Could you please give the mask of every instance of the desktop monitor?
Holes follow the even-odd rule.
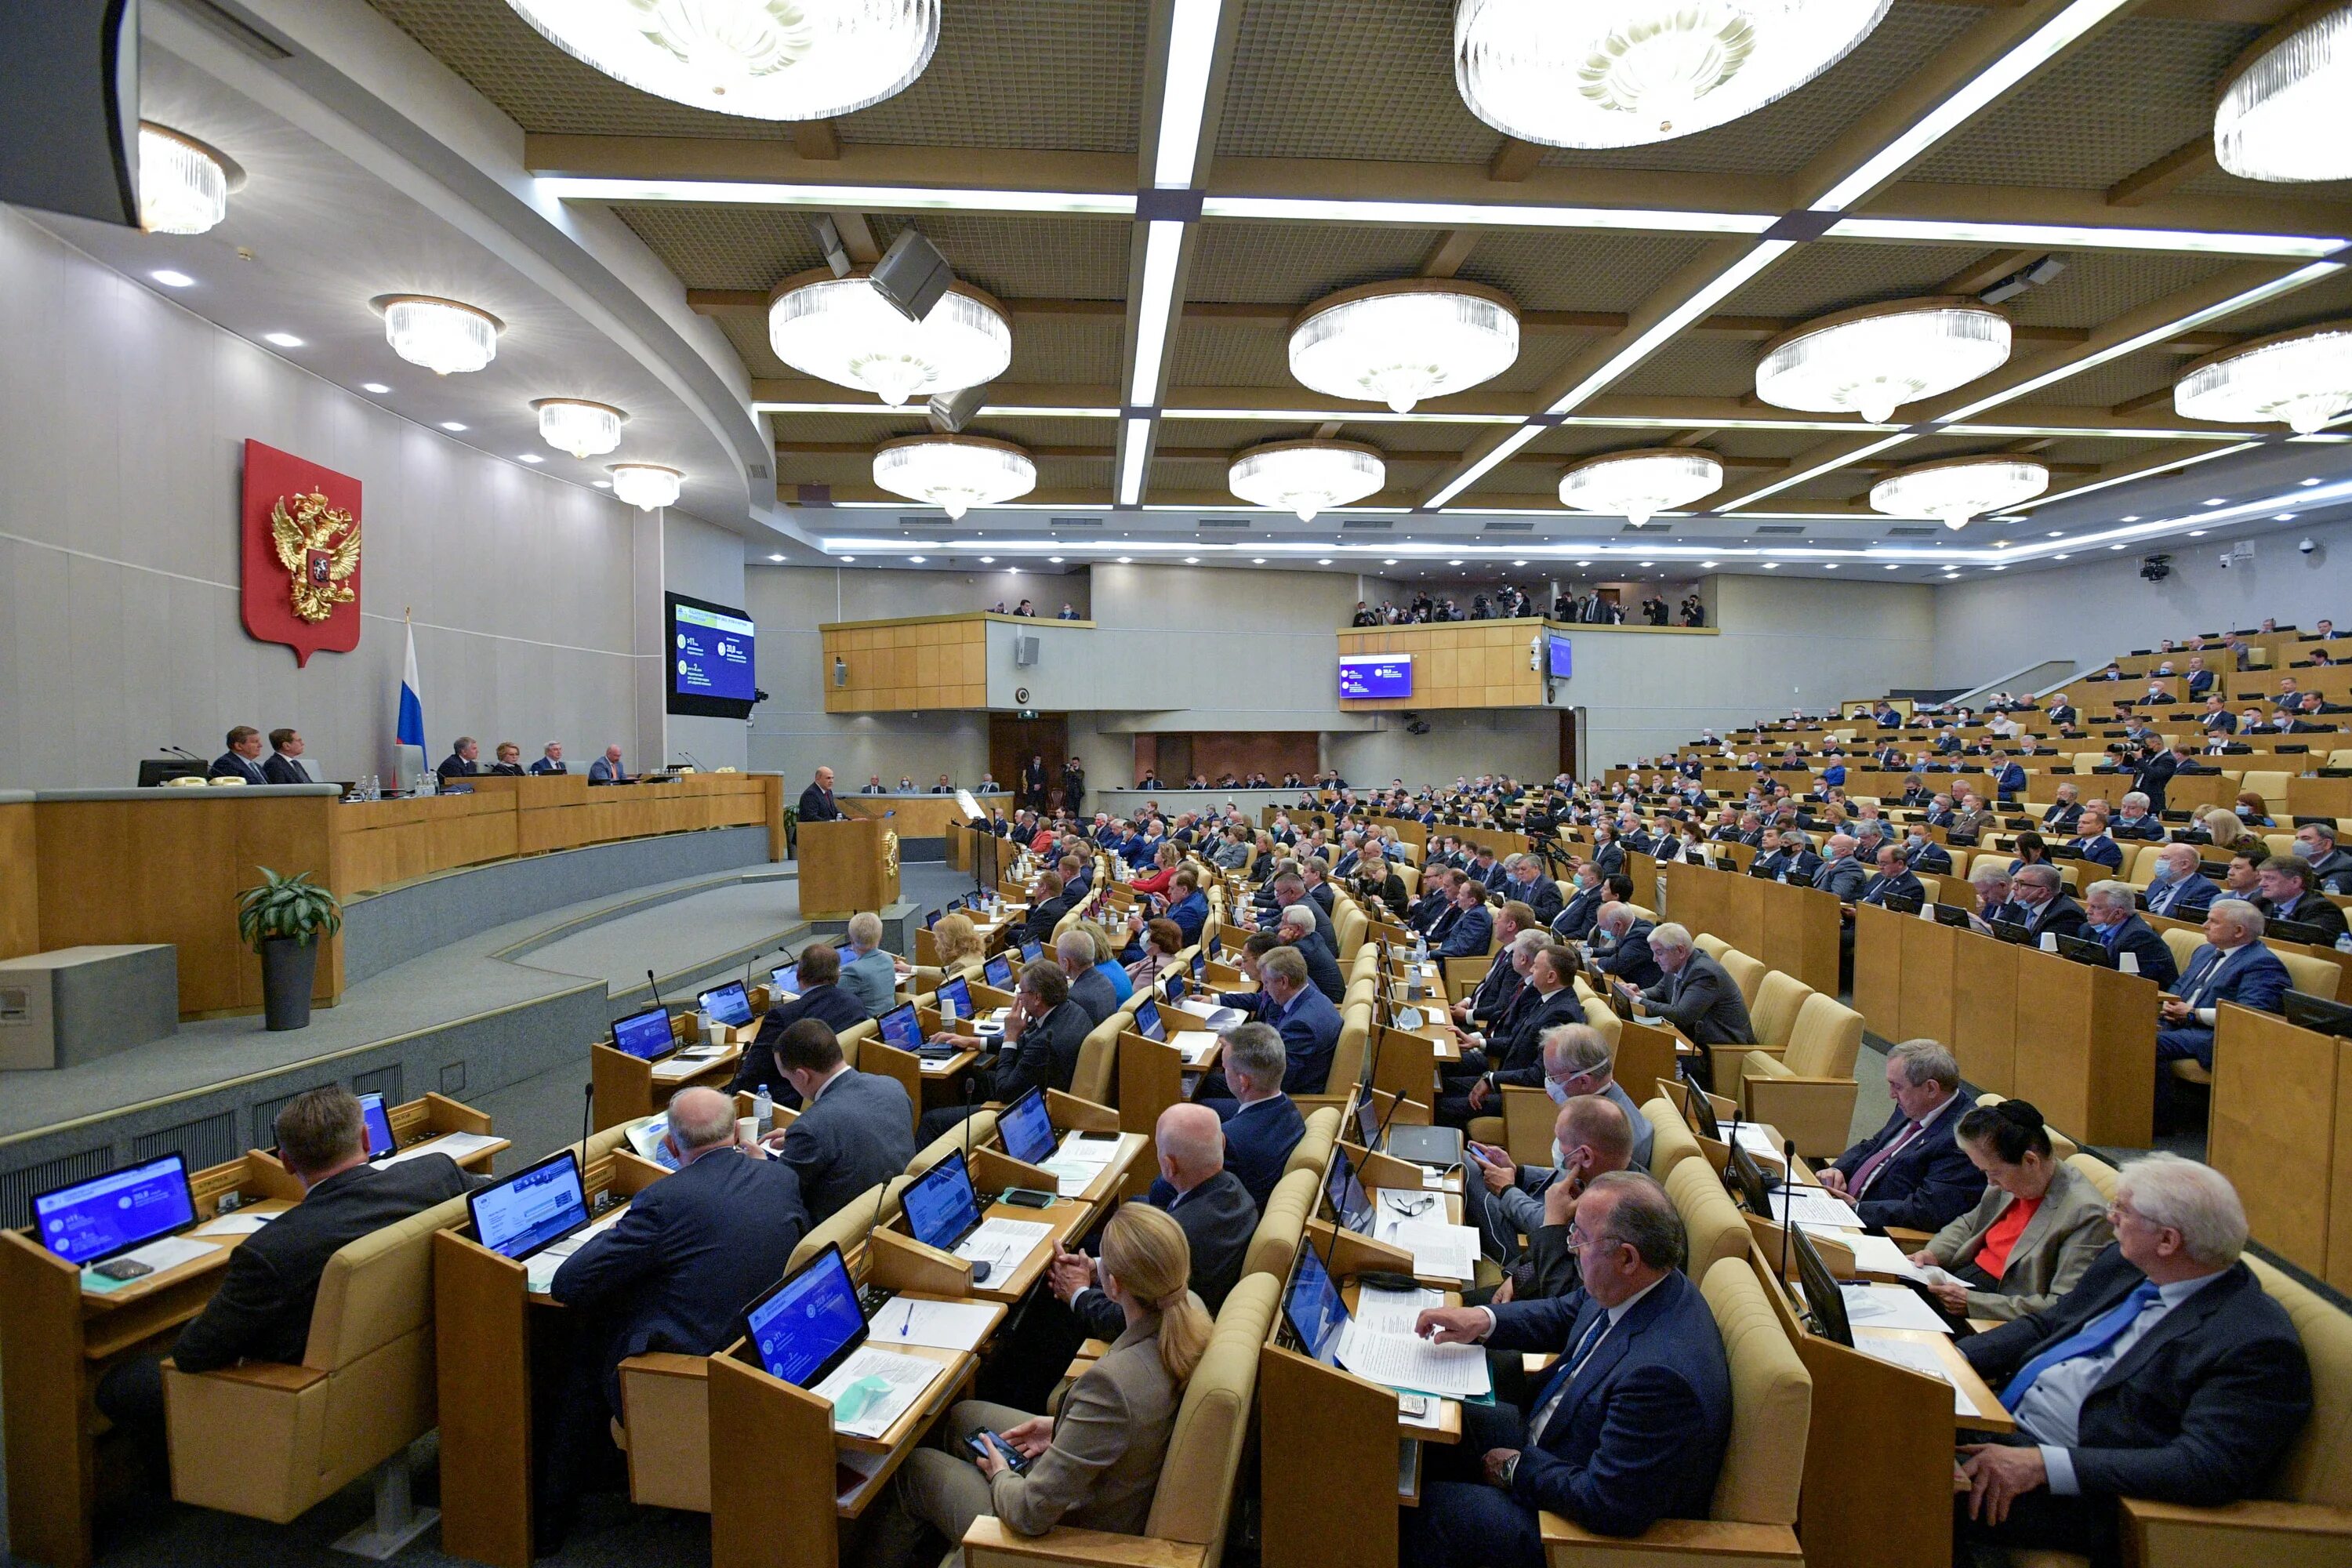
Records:
[[[1299,1249],[1297,1265],[1283,1302],[1284,1314],[1304,1353],[1325,1364],[1333,1364],[1339,1331],[1349,1318],[1339,1289],[1311,1244]]]
[[[702,992],[698,998],[699,1009],[709,1015],[715,1023],[730,1026],[740,1026],[751,1022],[751,1011],[745,986],[741,981],[731,981],[712,990]]]
[[[979,1205],[963,1159],[959,1152],[951,1151],[905,1189],[901,1201],[915,1239],[931,1247],[950,1250],[979,1221]]]
[[[1919,897],[1896,893],[1889,893],[1882,900],[1883,907],[1893,914],[1916,916],[1924,901]]]
[[[1685,1082],[1694,1131],[1712,1142],[1724,1142],[1724,1135],[1711,1096],[1698,1081],[1692,1067],[1686,1062],[1677,1064],[1677,1070]]]
[[[935,910],[930,911],[926,915],[924,923],[927,930],[935,929],[938,922],[944,911]]]
[[[1196,951],[1191,964],[1192,974],[1196,979],[1202,978],[1204,974],[1207,963],[1207,957],[1204,951]]]
[[[2032,938],[2031,929],[2024,922],[1995,920],[1990,922],[1993,936],[2002,941],[2017,944],[2032,944]]]
[[[176,1152],[114,1172],[63,1185],[34,1196],[34,1221],[41,1240],[52,1253],[69,1263],[84,1265],[112,1258],[194,1224],[196,1215],[184,1156]]]
[[[1933,905],[1936,921],[1944,926],[1965,929],[1970,925],[1970,912],[1965,909],[1952,904],[1939,902]]]
[[[1789,1226],[1787,1243],[1816,1333],[1837,1343],[1851,1348],[1855,1342],[1840,1286],[1802,1226]]]
[[[1162,976],[1160,988],[1167,1000],[1172,1003],[1179,1001],[1185,995],[1189,984],[1180,970],[1171,969]]]
[[[986,984],[997,989],[1009,992],[1015,989],[1016,984],[1010,961],[1000,953],[987,960],[983,967],[983,976]]]
[[[877,1021],[878,1033],[883,1042],[902,1051],[912,1052],[923,1044],[923,1036],[915,1004],[908,1001],[880,1016]]]
[[[1751,1215],[1769,1219],[1774,1215],[1770,1196],[1772,1184],[1749,1152],[1735,1141],[1728,1145],[1725,1175],[1727,1185],[1731,1187]]]
[[[1155,1002],[1146,999],[1136,1006],[1133,1016],[1133,1028],[1145,1038],[1157,1042],[1164,1042],[1166,1037],[1165,1027]]]
[[[1368,1150],[1375,1148],[1381,1129],[1378,1109],[1374,1103],[1370,1092],[1360,1094],[1357,1108],[1357,1128],[1359,1143]]]
[[[515,1260],[523,1258],[585,1225],[590,1218],[576,1154],[567,1148],[511,1177],[467,1194],[478,1240],[486,1248]]]
[[[1206,956],[1213,959],[1218,957],[1222,950],[1222,934],[1211,934],[1202,945]]]
[[[394,1152],[396,1145],[381,1093],[366,1093],[356,1097],[362,1109],[367,1141],[366,1158],[372,1161],[382,1159]]]
[[[748,1305],[743,1329],[769,1374],[803,1389],[823,1382],[867,1338],[867,1324],[854,1284],[836,1244],[832,1244]]]
[[[1056,1141],[1041,1089],[1033,1089],[1000,1113],[997,1125],[1004,1152],[1016,1161],[1034,1165],[1042,1165],[1055,1152]]]
[[[658,1005],[614,1021],[613,1026],[614,1048],[648,1061],[668,1054],[676,1045],[667,1008]]]
[[[2352,1038],[2352,1005],[2291,989],[2283,994],[2282,1005],[2284,1019],[2294,1026],[2336,1037]]]
[[[1571,638],[1557,632],[1548,635],[1548,657],[1549,673],[1552,678],[1563,679],[1572,678],[1572,650]]]
[[[2317,926],[2310,923],[2273,918],[2266,921],[2264,931],[2265,937],[2273,940],[2326,948],[2331,943],[2327,933]]]
[[[967,1019],[973,1015],[973,1004],[967,983],[961,975],[942,981],[936,994],[941,1003],[952,1005],[957,1018]]]

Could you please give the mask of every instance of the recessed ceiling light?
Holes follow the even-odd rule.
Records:
[[[1057,555],[1048,557],[1049,563],[1063,563],[1065,558]]]
[[[517,455],[517,460],[529,464],[538,465],[544,460],[540,455],[527,453]]]
[[[2299,481],[2300,485],[2306,488],[2315,486],[2322,482],[2318,477],[2309,477]]]
[[[2142,518],[2137,514],[2130,514],[2121,517],[2120,521],[2126,523],[2139,521]]]
[[[2208,531],[2202,529],[2189,531],[2188,536],[2193,538],[2204,537]]]
[[[854,563],[857,558],[854,555],[845,555],[841,558],[845,563]],[[777,556],[772,559],[780,560],[784,559],[781,556]]]
[[[454,421],[442,421],[439,426],[446,431],[456,433],[463,433],[468,428],[465,424]]]
[[[389,394],[392,389],[384,384],[370,382],[362,384],[362,389],[369,394],[381,395]]]
[[[1525,560],[1515,560],[1510,563],[1516,568],[1524,568],[1528,563]]]
[[[1131,563],[1131,558],[1127,556],[1121,556],[1117,558],[1117,563],[1122,564]]]
[[[1763,569],[1768,570],[1773,570],[1778,569],[1779,563],[1763,563]]]
[[[1579,568],[1589,567],[1593,563],[1589,560],[1579,560],[1575,563]]]
[[[980,558],[981,563],[984,564],[992,564],[995,558],[992,555],[984,555]]]
[[[2070,559],[2070,555],[2065,552],[2059,552],[2053,556],[2053,559],[2062,561]]]
[[[1899,563],[1895,564],[1887,564],[1883,569],[1886,571],[1895,571],[1900,569]]]
[[[298,348],[303,346],[303,340],[292,334],[281,331],[274,331],[263,334],[264,341],[278,347],[289,349]]]
[[[2045,536],[2053,539],[2064,537],[2063,531],[2053,531]]]
[[[1196,556],[1185,558],[1184,563],[1189,564],[1199,564],[1200,558]]]
[[[1457,568],[1462,566],[1465,563],[1460,559],[1452,559],[1447,562],[1448,567],[1454,567]]]
[[[593,481],[593,487],[602,489],[612,489],[610,479],[600,479]]]
[[[1253,559],[1253,564],[1263,564],[1266,563],[1266,558],[1258,557]]]
[[[1639,563],[1642,568],[1648,569],[1655,565],[1654,561],[1643,561]]]
[[[1318,565],[1328,566],[1333,563],[1331,558],[1322,558],[1318,560]]]
[[[1008,568],[1008,574],[1014,575],[1020,574],[1020,569],[1016,566],[1012,566]]]
[[[2120,543],[2117,543],[2109,545],[2110,551],[2121,551],[2126,548],[2124,544]]]
[[[1712,560],[1708,560],[1701,563],[1702,568],[1713,568],[1718,565],[1718,562]]]
[[[916,555],[908,557],[911,563],[919,564],[925,563],[927,558],[920,555]]]
[[[162,268],[151,272],[150,277],[157,282],[174,289],[191,288],[195,281],[191,276],[174,269]]]
[[[2007,569],[2006,564],[1995,564],[1989,569],[1995,572],[2003,571]]]
[[[2273,521],[2294,521],[2298,514],[2292,512],[2284,512],[2278,514],[2274,514]]]
[[[2226,504],[2226,498],[2208,498],[2203,504],[2208,507],[2217,507]]]

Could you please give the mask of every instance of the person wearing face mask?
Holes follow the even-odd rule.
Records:
[[[2352,893],[2352,853],[2338,847],[2338,834],[2333,823],[2309,822],[2296,827],[2294,854],[2308,862],[2316,887],[2323,891],[2342,894]]]
[[[1834,833],[1826,841],[1827,856],[1812,874],[1812,887],[1832,892],[1843,903],[1854,902],[1868,883],[1870,873],[1857,857],[1858,841],[1851,834]]]
[[[1590,860],[1578,861],[1575,868],[1573,890],[1551,925],[1553,931],[1564,940],[1574,942],[1586,940],[1591,933],[1600,909],[1606,900],[1604,879],[1599,868]]]
[[[2112,954],[2131,953],[2140,974],[2155,981],[2161,989],[2168,989],[2178,977],[2178,966],[2163,939],[2136,912],[2133,885],[2112,879],[2094,883],[2085,894],[2086,918],[2083,934],[2100,941]]]
[[[2148,913],[2185,921],[2199,921],[2216,895],[2215,885],[2200,874],[2198,850],[2183,843],[2168,846],[2157,855],[2147,893]]]
[[[1944,1269],[1951,1277],[1927,1286],[1947,1312],[1957,1318],[2006,1321],[2045,1310],[2074,1286],[2113,1238],[2105,1197],[2090,1181],[2057,1157],[2039,1109],[2024,1100],[2011,1100],[1969,1109],[1958,1121],[1954,1136],[1989,1184],[1978,1205],[1937,1231],[1910,1259],[1916,1267]]]
[[[1539,931],[1528,931],[1516,940],[1525,954],[1525,988],[1503,1022],[1492,1037],[1464,1036],[1460,1064],[1450,1065],[1433,1111],[1436,1122],[1464,1128],[1474,1115],[1498,1114],[1502,1086],[1533,1087],[1546,1079],[1541,1043],[1549,1031],[1581,1018],[1581,1005],[1570,983],[1576,965],[1567,949],[1544,942]]]
[[[2021,866],[2012,873],[2011,901],[2022,907],[2029,939],[2037,944],[2045,932],[2078,937],[2086,916],[2079,904],[2063,893],[2063,876],[2057,868],[2046,864]]]
[[[1580,1140],[1557,1129],[1553,1164],[1542,1168],[1517,1164],[1503,1146],[1483,1143],[1469,1144],[1480,1181],[1465,1184],[1465,1223],[1481,1230],[1487,1255],[1500,1261],[1513,1255],[1518,1235],[1532,1237],[1543,1219],[1540,1202],[1575,1162],[1566,1157]],[[1584,1100],[1606,1102],[1617,1110],[1623,1121],[1624,1153],[1614,1162],[1593,1169],[1637,1168],[1648,1170],[1655,1130],[1613,1077],[1614,1047],[1591,1026],[1576,1022],[1548,1028],[1540,1039],[1540,1056],[1545,1092],[1562,1111]]]
[[[1908,869],[1918,875],[1949,875],[1953,869],[1951,857],[1945,847],[1930,840],[1924,826],[1913,825],[1907,831],[1904,852],[1904,860]]]
[[[1556,1109],[1549,1165],[1539,1168],[1512,1163],[1506,1151],[1480,1144],[1479,1180],[1465,1185],[1465,1213],[1482,1231],[1482,1248],[1503,1267],[1504,1279],[1486,1300],[1489,1305],[1539,1298],[1569,1298],[1580,1289],[1571,1230],[1576,1201],[1594,1176],[1633,1167],[1633,1125],[1617,1103],[1599,1092],[1567,1097]],[[1524,1367],[1501,1363],[1493,1366],[1499,1398],[1525,1389]],[[1636,1112],[1632,1121],[1647,1124]]]

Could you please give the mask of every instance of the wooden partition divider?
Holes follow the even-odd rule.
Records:
[[[1837,898],[1825,891],[1673,861],[1665,867],[1667,905],[1663,914],[1696,932],[1717,936],[1737,949],[1833,998],[1839,992],[1841,913]]]
[[[2234,1183],[2244,1202],[2252,1232],[2268,1247],[2339,1289],[2352,1289],[2352,1041],[2296,1027],[2279,1016],[2225,1004],[2218,1010],[2208,1161]]]

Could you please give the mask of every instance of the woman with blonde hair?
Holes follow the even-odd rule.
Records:
[[[1094,942],[1094,966],[1112,986],[1115,998],[1122,1004],[1133,992],[1133,984],[1125,968],[1117,961],[1118,948],[1107,929],[1097,921],[1087,920],[1079,922],[1077,929],[1086,932]]]
[[[1162,917],[1146,921],[1139,934],[1140,957],[1127,966],[1126,972],[1133,989],[1149,989],[1172,963],[1177,953],[1186,945],[1181,929],[1171,920]]]
[[[1147,1521],[1185,1384],[1206,1351],[1213,1323],[1190,1287],[1190,1243],[1173,1217],[1144,1203],[1119,1207],[1104,1229],[1097,1286],[1125,1313],[1126,1330],[1069,1391],[1056,1417],[1039,1416],[984,1401],[962,1401],[950,1409],[937,1428],[938,1446],[909,1454],[862,1554],[867,1568],[911,1568],[938,1562],[942,1547],[958,1544],[974,1520],[991,1514],[1015,1534],[1038,1537],[1057,1525],[1137,1535]],[[992,1433],[1024,1459],[1017,1472],[984,1434]]]
[[[2250,843],[2259,847],[2263,845],[2260,836],[2252,831],[2242,816],[2229,807],[2217,805],[2207,810],[2200,820],[2211,839],[2214,848],[2226,854],[2243,843]]]

